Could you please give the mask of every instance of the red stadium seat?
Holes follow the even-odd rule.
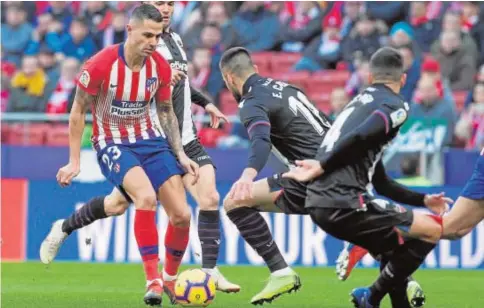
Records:
[[[458,111],[459,112],[463,111],[466,99],[468,95],[468,91],[454,91],[453,94],[456,105],[456,107]]]
[[[273,75],[274,78],[279,80],[284,81],[300,88],[304,91],[307,87],[308,82],[310,78],[310,74],[309,73],[304,71],[299,71],[301,72],[290,72],[286,73],[274,74]]]
[[[238,113],[238,105],[233,96],[230,92],[229,90],[224,90],[220,95],[220,104],[221,110],[224,114],[229,115],[234,115]]]
[[[272,54],[271,63],[271,68],[273,73],[281,73],[290,71],[291,67],[299,61],[302,56],[300,53],[274,53]]]
[[[10,125],[7,123],[2,123],[1,126],[1,143],[7,143],[10,131]]]
[[[53,146],[68,146],[69,144],[69,135],[68,126],[66,125],[54,125],[47,131],[46,136],[46,145]]]
[[[311,84],[319,84],[323,83],[328,84],[332,84],[335,86],[345,86],[346,83],[350,77],[350,73],[349,71],[337,70],[326,70],[320,72],[314,73],[311,77]]]
[[[254,64],[257,65],[260,74],[264,76],[269,75],[270,75],[272,70],[271,67],[271,58],[273,53],[269,52],[258,52],[260,53],[255,53],[251,54],[251,57]]]
[[[313,102],[319,110],[327,114],[331,113],[332,107],[331,108],[330,98],[330,94],[322,93],[309,93],[309,97],[312,103]]]
[[[9,133],[7,139],[9,144],[16,145],[43,145],[45,141],[46,132],[49,130],[50,124],[39,124],[35,123],[31,124],[28,123],[24,124],[17,123],[10,126]]]

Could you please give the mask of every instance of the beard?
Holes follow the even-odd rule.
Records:
[[[242,98],[242,96],[238,91],[233,85],[228,85],[228,87],[233,96],[238,103],[239,103]]]

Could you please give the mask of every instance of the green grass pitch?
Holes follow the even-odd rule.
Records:
[[[57,263],[47,267],[39,263],[31,262],[27,263],[1,263],[1,308],[14,308],[33,307],[37,308],[96,307],[145,307],[141,300],[145,290],[141,264],[117,264]],[[350,308],[348,292],[354,287],[368,285],[376,277],[377,269],[355,269],[350,279],[344,283],[337,280],[333,268],[296,268],[301,277],[302,287],[299,292],[283,296],[267,307],[308,307]],[[484,307],[484,271],[428,270],[420,270],[415,276],[427,294],[427,308],[475,308]],[[249,302],[250,298],[262,288],[269,271],[263,267],[224,266],[220,268],[227,277],[242,286],[242,291],[238,294],[227,294],[217,293],[215,301],[210,307],[252,307]],[[168,301],[164,300],[164,306],[169,307]],[[390,307],[386,301],[382,307]]]

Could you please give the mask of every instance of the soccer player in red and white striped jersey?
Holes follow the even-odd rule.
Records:
[[[157,196],[170,218],[170,223],[166,233],[171,242],[167,243],[165,267],[176,274],[188,242],[190,213],[181,176],[187,171],[194,176],[194,181],[198,180],[198,165],[187,157],[183,149],[178,124],[171,99],[171,67],[155,50],[163,28],[162,16],[153,5],[143,4],[134,10],[127,26],[128,37],[125,43],[107,47],[86,62],[78,79],[77,91],[69,121],[70,156],[69,163],[58,171],[57,180],[63,186],[69,185],[80,169],[80,146],[87,108],[92,105],[93,121],[93,145],[97,152],[99,164],[104,175],[116,188],[111,195],[104,198],[95,198],[68,219],[56,221],[41,247],[40,254],[42,262],[49,263],[54,259],[62,243],[79,222],[84,225],[113,213],[106,213],[105,209],[111,204],[133,202],[136,209],[134,232],[143,262],[147,283],[147,292],[143,300],[149,305],[160,305],[162,300],[163,282],[158,271],[158,236],[156,224],[156,214]],[[150,99],[156,100],[157,116],[150,116]]]

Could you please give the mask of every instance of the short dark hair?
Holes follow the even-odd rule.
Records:
[[[156,21],[154,22],[160,23],[164,20],[161,14],[156,7],[150,4],[147,4],[143,3],[135,8],[131,15],[131,19],[134,19],[138,21],[151,20]]]
[[[397,50],[393,48],[389,47],[383,47],[376,51],[373,55],[370,60],[370,72],[373,76],[376,81],[389,82],[396,82],[400,81],[401,77],[404,73],[403,60],[401,53]]]
[[[246,49],[242,47],[234,47],[225,51],[222,56],[219,65],[221,70],[224,71],[224,70],[236,75],[236,76],[240,77],[246,73],[253,68],[253,63],[251,59],[250,52]]]

